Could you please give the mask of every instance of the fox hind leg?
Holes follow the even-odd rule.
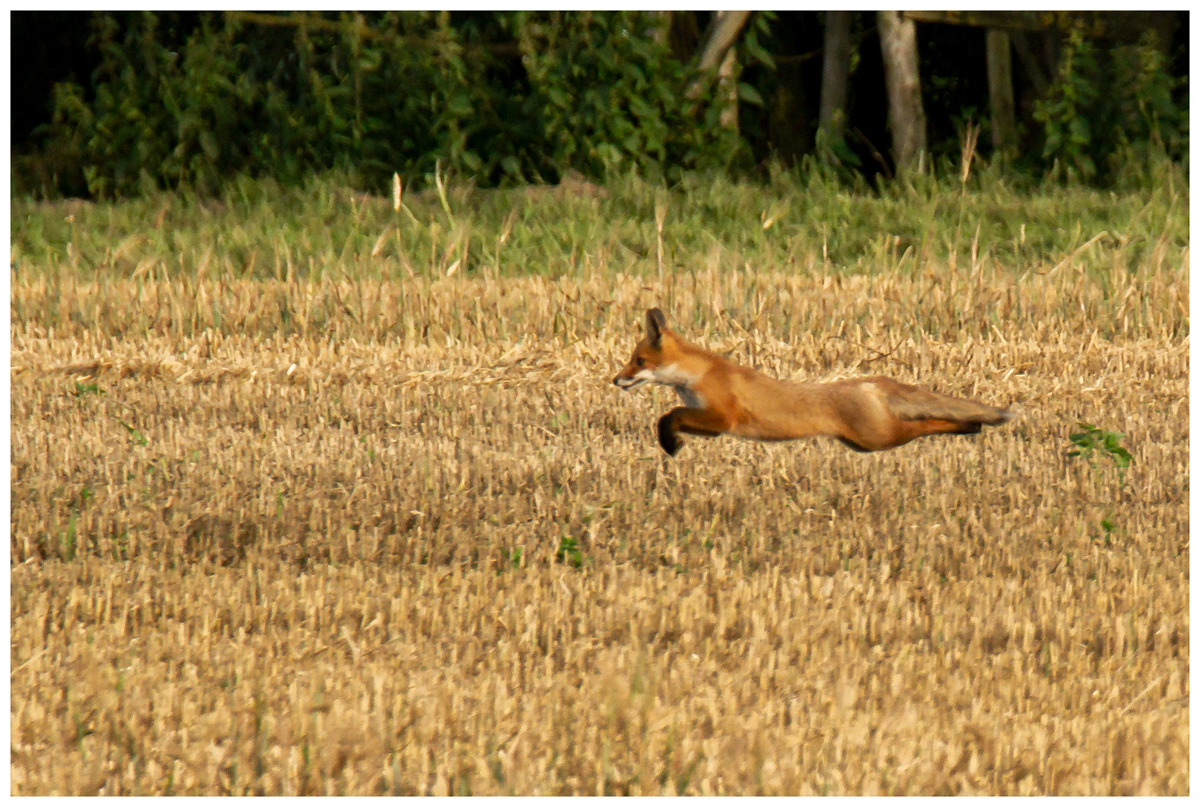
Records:
[[[915,422],[921,427],[920,434],[932,435],[939,434],[968,435],[981,433],[982,424],[974,421],[958,420],[929,419]]]
[[[901,422],[901,428],[897,431],[893,448],[920,437],[934,435],[970,435],[979,434],[982,429],[982,423],[966,420],[958,420],[931,418]]]

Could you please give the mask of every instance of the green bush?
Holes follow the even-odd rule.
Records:
[[[689,86],[696,76],[687,66],[673,58],[657,17],[643,12],[579,13],[552,12],[535,14],[517,13],[514,24],[543,124],[552,163],[561,170],[568,167],[596,177],[634,166],[642,175],[678,177],[683,170],[727,167],[736,157],[743,144],[736,131],[719,125],[724,104],[702,82],[689,99]]]
[[[1106,55],[1076,27],[1067,37],[1055,82],[1046,97],[1035,103],[1034,118],[1043,126],[1044,144],[1042,155],[1053,177],[1073,181],[1103,181],[1128,186],[1141,185],[1164,159],[1187,160],[1188,110],[1176,104],[1173,97],[1186,80],[1173,78],[1167,71],[1153,32],[1148,30],[1137,45],[1113,47]]]
[[[717,125],[720,107],[706,90],[686,96],[693,75],[656,37],[658,17],[646,12],[488,14],[452,23],[449,12],[342,13],[338,21],[317,17],[277,18],[279,25],[246,24],[235,15],[203,14],[201,24],[176,51],[160,36],[158,15],[148,12],[130,15],[96,14],[92,43],[102,56],[90,101],[80,86],[65,83],[55,88],[53,121],[46,132],[47,150],[82,173],[91,195],[112,198],[189,185],[206,194],[236,175],[271,176],[287,184],[332,168],[353,176],[359,185],[383,189],[395,170],[420,186],[437,166],[487,184],[555,179],[570,168],[597,178],[611,167],[660,175],[667,169],[726,167],[741,145],[736,133]]]
[[[556,181],[569,170],[603,181],[633,173],[655,182],[679,182],[688,172],[737,174],[772,152],[764,116],[774,109],[775,56],[786,38],[772,29],[773,14],[754,14],[737,44],[746,75],[736,75],[737,99],[730,99],[670,48],[663,15],[653,12],[395,12],[263,15],[203,12],[174,28],[171,12],[96,12],[91,42],[101,59],[88,87],[59,83],[53,93],[53,121],[41,130],[36,152],[14,155],[14,190],[114,198],[185,188],[213,196],[234,177],[266,177],[292,186],[332,170],[358,188],[385,191],[395,171],[410,189],[431,185],[437,170],[487,186]],[[1034,110],[1041,141],[1012,180],[1033,182],[1043,173],[1060,180],[1133,188],[1154,187],[1172,161],[1186,165],[1189,129],[1183,79],[1173,78],[1152,38],[1130,47],[1100,48],[1077,30],[1067,40],[1055,84]],[[835,150],[844,169],[829,178],[842,186],[862,187],[857,157],[842,144],[819,143],[818,151]],[[740,102],[742,133],[721,124],[722,113]],[[935,160],[935,172],[958,174],[957,164],[942,169]]]

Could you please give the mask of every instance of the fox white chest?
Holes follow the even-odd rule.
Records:
[[[687,372],[674,363],[658,368],[655,374],[655,380],[659,383],[674,388],[684,406],[694,409],[703,409],[706,405],[705,399],[689,386],[697,382],[699,377]]]

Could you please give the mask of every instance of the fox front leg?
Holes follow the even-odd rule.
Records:
[[[659,419],[657,426],[658,443],[669,456],[675,456],[684,443],[678,435],[684,433],[705,436],[716,436],[727,431],[730,425],[725,417],[716,412],[709,410],[695,409],[681,406],[673,409]]]
[[[675,456],[682,444],[672,417],[677,410],[673,410],[660,418],[657,424],[658,443],[669,456]]]

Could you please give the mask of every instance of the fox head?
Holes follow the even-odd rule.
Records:
[[[666,324],[665,316],[659,308],[651,308],[646,315],[646,335],[636,346],[630,360],[614,379],[613,383],[623,389],[630,389],[648,381],[658,383],[666,383],[659,375],[659,371],[664,365],[664,339],[669,343],[673,337]]]

